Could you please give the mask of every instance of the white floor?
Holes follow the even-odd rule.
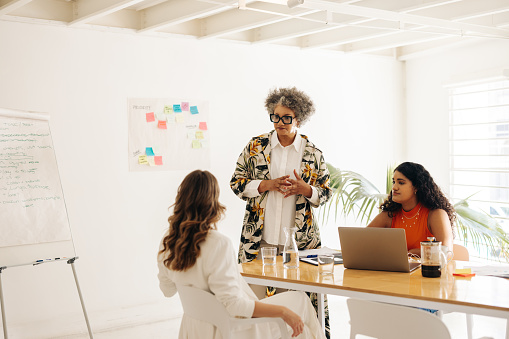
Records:
[[[97,333],[94,333],[94,339],[101,339],[169,339],[178,338],[180,322],[180,318],[173,318],[166,321],[159,322],[133,327],[125,327],[114,330]],[[349,338],[349,317],[345,297],[329,296],[329,301],[331,317],[331,331],[333,339],[338,339]],[[480,316],[474,316],[474,338],[486,338],[501,339],[505,338],[506,324],[506,320]],[[450,331],[453,339],[466,339],[466,318],[464,314],[454,313],[444,315],[444,320]],[[82,335],[68,336],[60,338],[73,339],[85,339],[89,336],[85,333]]]

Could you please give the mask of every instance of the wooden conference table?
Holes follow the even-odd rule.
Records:
[[[507,320],[506,339],[509,339],[509,279],[487,276],[477,276],[468,278],[453,276],[456,261],[451,261],[446,272],[439,278],[423,278],[420,269],[407,273],[376,271],[345,269],[343,265],[335,265],[334,275],[320,275],[316,266],[301,262],[298,269],[283,269],[282,256],[278,256],[276,266],[263,266],[261,259],[239,265],[242,275],[249,284],[268,286],[319,293],[319,320],[323,326],[323,294],[329,294],[416,307],[439,309],[444,311],[468,313],[503,318]]]

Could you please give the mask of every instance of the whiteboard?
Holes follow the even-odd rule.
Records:
[[[201,100],[191,100],[183,98],[129,98],[128,103],[129,135],[128,158],[130,171],[192,170],[197,168],[204,169],[210,168],[210,146],[208,102]]]
[[[55,155],[51,135],[48,117],[41,114],[3,109],[0,108],[0,253],[0,266],[13,266],[26,264],[39,260],[76,256],[70,228]]]

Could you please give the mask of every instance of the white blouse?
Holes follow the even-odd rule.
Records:
[[[251,317],[254,310],[254,301],[258,300],[240,274],[235,259],[235,252],[229,239],[217,231],[211,230],[204,241],[200,245],[200,254],[196,261],[195,265],[183,272],[170,270],[164,266],[161,256],[158,257],[159,274],[160,288],[166,297],[171,297],[177,292],[176,284],[191,286],[213,293],[225,306],[231,316]]]
[[[177,293],[176,284],[181,284],[195,287],[213,293],[223,304],[231,316],[252,317],[257,298],[240,274],[238,267],[236,254],[229,239],[217,231],[211,230],[204,241],[200,245],[200,254],[194,266],[183,272],[173,271],[163,265],[163,256],[159,255],[158,260],[160,288],[166,297],[172,297]],[[303,292],[292,291],[278,294],[262,300],[260,302],[276,305],[283,305],[289,308],[300,316],[304,322],[304,331],[296,339],[325,339],[324,333],[318,322],[315,311],[307,295]],[[179,335],[179,339],[222,339],[221,335],[212,324],[191,318],[184,315],[182,319]],[[235,329],[234,338],[253,339],[280,338],[279,328],[274,322],[260,323],[250,326]],[[287,326],[290,334],[291,329]]]

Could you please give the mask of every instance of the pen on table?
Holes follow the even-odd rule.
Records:
[[[307,255],[306,258],[315,258],[318,256],[315,254],[313,255]]]

